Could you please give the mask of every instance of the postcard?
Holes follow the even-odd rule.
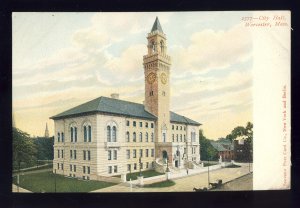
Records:
[[[199,11],[195,12],[103,12],[96,13],[16,12],[12,14],[12,31],[13,61],[12,74],[13,102],[13,178],[12,191],[33,193],[74,192],[181,192],[259,190],[275,190],[290,189],[291,151],[291,89],[290,78],[291,56],[291,11]]]

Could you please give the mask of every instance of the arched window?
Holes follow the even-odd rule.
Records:
[[[116,142],[116,137],[117,131],[116,133],[117,130],[115,126],[113,126],[112,131],[112,142]]]
[[[71,127],[71,142],[73,142],[73,127]]]
[[[163,40],[161,40],[160,45],[161,49],[161,53],[164,53],[164,44]]]
[[[74,127],[75,138],[75,142],[77,142],[77,127]]]
[[[87,128],[88,127],[84,126],[84,142],[88,141],[87,140]]]
[[[140,132],[139,137],[140,142],[142,142],[142,132]]]
[[[128,131],[126,133],[126,141],[129,142],[130,142],[130,135]]]
[[[146,132],[146,142],[148,142],[148,132]]]
[[[151,142],[154,142],[154,135],[155,134],[151,133]]]
[[[151,43],[152,51],[153,53],[156,52],[156,44],[153,40]]]
[[[166,133],[163,133],[163,142],[166,142]]]
[[[111,127],[109,126],[107,126],[107,142],[111,142]]]
[[[60,133],[56,134],[59,135],[57,137],[57,141],[60,142]]]
[[[61,140],[63,143],[64,141],[64,133],[62,131],[61,136],[62,137]]]
[[[91,136],[92,133],[90,124],[88,127],[88,141],[91,142],[91,141],[92,134]]]
[[[133,135],[133,142],[136,142],[136,132],[134,132]]]

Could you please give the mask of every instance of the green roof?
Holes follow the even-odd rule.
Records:
[[[80,116],[90,114],[98,113],[131,117],[140,118],[151,120],[157,120],[156,116],[148,112],[144,109],[144,105],[127,101],[112,98],[104,97],[100,97],[80,105],[63,112],[54,116],[50,117],[50,118],[55,120],[70,117]],[[175,113],[170,110],[170,122],[182,123],[192,125],[201,125],[201,124],[188,118]]]
[[[155,21],[151,30],[151,32],[153,32],[157,30],[158,31],[162,33],[163,33],[163,31],[159,21],[158,17],[156,17]]]
[[[175,113],[171,111],[170,112],[170,121],[173,122],[178,123],[182,123],[192,125],[197,125],[197,126],[201,125],[201,124],[193,120],[181,115]]]

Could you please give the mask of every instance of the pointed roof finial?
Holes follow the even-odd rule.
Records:
[[[155,21],[151,30],[151,32],[153,32],[157,30],[162,33],[163,33],[163,31],[159,21],[158,17],[156,17]]]
[[[45,135],[44,135],[47,139],[49,136],[49,132],[47,122],[46,123]]]

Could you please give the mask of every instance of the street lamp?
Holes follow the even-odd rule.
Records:
[[[54,172],[55,173],[54,177],[55,187],[55,194],[56,192],[56,168]]]

